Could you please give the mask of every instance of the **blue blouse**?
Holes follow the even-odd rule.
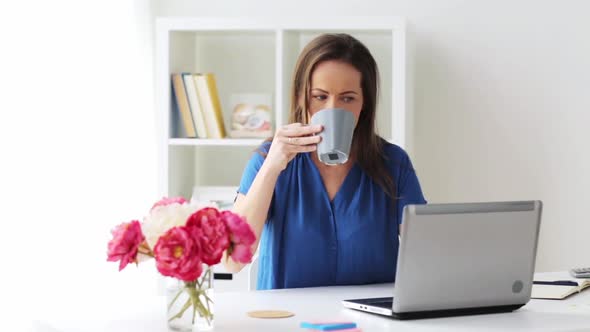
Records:
[[[419,182],[407,153],[397,146],[389,143],[383,143],[387,167],[390,171],[396,184],[397,198],[395,206],[389,196],[355,163],[331,202],[319,172],[309,153],[299,153],[288,165],[278,178],[259,246],[259,269],[257,289],[269,289],[394,282],[399,243],[398,236],[398,226],[401,222],[401,210],[407,204],[426,204]],[[258,153],[254,153],[244,171],[238,191],[243,194],[247,193],[265,158]],[[268,152],[271,143],[267,142],[260,146],[259,151]]]

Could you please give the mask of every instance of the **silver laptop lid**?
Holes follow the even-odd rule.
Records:
[[[412,205],[405,206],[403,213],[403,223],[396,275],[394,307],[393,312],[406,312],[480,307],[526,303],[530,299],[542,205],[540,201]]]

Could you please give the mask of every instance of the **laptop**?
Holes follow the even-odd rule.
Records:
[[[345,307],[400,319],[409,319],[503,312],[508,312],[518,309],[530,300],[542,209],[542,201],[513,201],[508,202],[408,205],[403,210],[403,221],[393,297],[388,297],[346,300],[342,301]]]

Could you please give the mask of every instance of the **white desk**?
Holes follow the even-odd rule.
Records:
[[[317,319],[340,319],[354,321],[366,332],[390,330],[391,331],[515,331],[530,330],[553,331],[590,331],[590,289],[562,301],[542,300],[531,300],[527,305],[512,313],[401,321],[343,308],[340,303],[341,299],[386,296],[391,294],[391,284],[361,286],[329,287],[249,292],[236,292],[215,294],[216,310],[215,331],[274,331],[306,331],[298,327],[301,321]],[[117,301],[113,301],[112,294],[104,294],[95,298],[92,307],[86,306],[72,298],[71,306],[58,308],[48,308],[37,320],[33,331],[39,332],[70,331],[166,331],[165,318],[165,298],[160,296],[130,297],[126,298],[119,296]],[[260,309],[279,309],[292,311],[296,315],[292,318],[268,320],[250,318],[246,315],[247,311]],[[555,273],[549,277],[564,278],[565,273]]]

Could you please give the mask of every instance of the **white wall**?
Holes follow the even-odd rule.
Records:
[[[255,16],[274,15],[316,16],[325,19],[338,15],[397,15],[406,17],[412,25],[416,47],[415,72],[415,139],[414,162],[429,202],[542,199],[545,203],[537,267],[538,271],[562,269],[580,265],[590,265],[590,251],[587,247],[590,224],[587,210],[590,184],[590,129],[590,49],[590,1],[455,1],[423,0],[389,1],[366,0],[314,1],[309,0],[291,1],[256,0],[252,1],[224,1],[160,0],[155,2],[155,15],[160,16]]]
[[[0,4],[0,124],[0,205],[2,229],[0,233],[0,253],[2,268],[0,276],[0,310],[4,313],[0,326],[10,326],[12,320],[18,328],[0,328],[4,331],[21,331],[30,319],[53,314],[72,304],[71,295],[85,294],[88,302],[77,304],[91,312],[111,303],[96,303],[94,295],[106,290],[115,293],[136,294],[156,291],[155,269],[130,267],[119,274],[116,263],[106,263],[106,251],[111,229],[119,223],[142,218],[157,198],[157,164],[152,72],[152,22],[150,2],[145,0],[117,0],[95,1],[58,0],[54,1],[5,1]],[[73,321],[80,317],[67,317]]]

